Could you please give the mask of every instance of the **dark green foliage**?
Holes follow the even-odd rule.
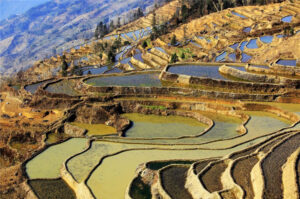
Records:
[[[178,57],[176,53],[174,53],[173,55],[172,53],[171,62],[172,63],[176,63],[178,61]]]
[[[63,62],[61,66],[62,71],[67,71],[68,69],[68,65],[66,61],[64,59]]]
[[[113,49],[115,50],[121,47],[122,43],[121,42],[121,38],[119,37],[117,38],[116,38],[112,46]]]
[[[62,76],[65,77],[67,76],[67,71],[62,71]]]
[[[124,45],[129,45],[132,44],[128,41],[124,41]]]
[[[142,46],[144,49],[148,47],[147,41],[145,40],[144,39]]]
[[[70,187],[61,179],[57,179],[51,180],[53,179],[49,180],[30,180],[29,183],[33,190],[37,195],[39,198],[46,199],[55,199],[59,198],[68,199],[75,199],[76,197],[74,193]]]
[[[75,75],[80,76],[84,75],[83,74],[83,71],[80,69],[79,69],[75,71]]]
[[[107,61],[111,63],[115,62],[115,54],[113,50],[111,49],[110,51],[109,49]]]
[[[152,34],[151,32],[150,38],[152,41],[159,37],[159,36],[163,35],[167,33],[169,29],[169,25],[166,23],[163,24],[154,26],[152,29]]]
[[[109,33],[109,29],[111,29],[105,24],[101,21],[97,26],[94,34],[94,37],[98,39],[98,38],[102,38],[107,34]]]
[[[133,180],[131,189],[129,190],[130,194],[131,197],[137,199],[151,199],[152,197],[151,193],[151,189],[149,185],[146,184],[142,181],[140,175]]]
[[[155,161],[147,163],[147,168],[151,169],[152,170],[158,170],[166,166],[173,164],[191,164],[195,162],[196,161],[182,160],[171,160],[169,161],[159,161],[155,162]]]
[[[185,22],[187,19],[189,14],[189,10],[186,5],[182,5],[181,10],[181,17],[183,22]]]
[[[176,35],[173,35],[173,36],[171,40],[171,45],[175,46],[177,43]]]
[[[185,54],[183,52],[181,55],[182,60],[183,59],[185,59]]]

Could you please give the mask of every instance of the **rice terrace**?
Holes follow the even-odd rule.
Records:
[[[107,21],[101,21],[90,39],[34,62],[31,66],[15,74],[1,78],[0,101],[0,198],[7,199],[15,198],[38,199],[52,198],[105,199],[260,199],[299,199],[300,185],[300,0],[280,1],[196,0],[152,1],[151,8],[132,8],[137,18],[105,29]]]

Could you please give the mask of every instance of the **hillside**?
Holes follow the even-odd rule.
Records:
[[[18,70],[18,69],[30,66],[35,61],[46,57],[54,53],[58,53],[77,44],[83,43],[85,38],[91,38],[96,25],[101,20],[108,22],[110,18],[121,14],[132,9],[139,7],[145,8],[153,4],[153,0],[142,1],[138,0],[123,1],[119,0],[115,1],[109,0],[77,0],[73,1],[63,0],[53,0],[33,8],[28,11],[24,14],[16,16],[0,22],[0,73],[8,74]]]
[[[20,0],[16,1],[6,0],[0,0],[0,20],[2,20],[9,17],[13,15],[22,14],[31,8],[46,2],[49,0]]]

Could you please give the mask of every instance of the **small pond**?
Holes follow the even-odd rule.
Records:
[[[50,147],[35,157],[26,164],[26,171],[30,179],[43,179],[56,178],[60,177],[60,170],[62,166],[64,161],[71,156],[78,153],[82,151],[86,148],[87,144],[87,139],[81,138],[73,138],[60,144],[54,145]]]
[[[112,69],[105,72],[103,73],[106,74],[118,73],[122,73],[123,72],[120,68],[116,67]]]
[[[144,62],[144,61],[142,57],[142,53],[140,53],[133,56],[133,57],[141,62],[145,63]]]
[[[281,20],[282,22],[289,23],[292,21],[292,16],[285,16],[287,17],[283,17]]]
[[[233,11],[231,13],[244,19],[248,18],[240,14]]]
[[[146,87],[161,87],[162,85],[158,77],[160,75],[157,73],[150,73],[148,74],[137,74],[129,75],[117,76],[103,77],[99,77],[91,78],[85,81],[85,83],[95,86],[127,86]]]
[[[296,66],[296,60],[287,60],[281,59],[277,61],[276,64],[287,66]]]
[[[163,48],[159,47],[156,47],[154,48],[166,54],[166,52]]]
[[[236,54],[234,53],[230,53],[228,56],[229,60],[235,62],[236,60]]]
[[[26,86],[25,85],[25,90],[31,93],[32,94],[34,94],[38,88],[38,87],[42,85],[50,82],[52,80],[47,80],[49,81],[45,81],[33,84]]]
[[[201,48],[203,47],[199,44],[195,42],[191,41],[190,43],[199,48]]]
[[[239,44],[240,43],[236,43],[234,44],[229,46],[229,47],[234,49],[235,50],[238,48]]]
[[[251,39],[247,45],[245,46],[250,49],[254,49],[258,48],[257,43],[257,39]]]
[[[285,35],[279,34],[281,35],[277,35],[277,38],[283,38],[287,36]]]
[[[259,68],[268,69],[270,68],[266,65],[251,65],[251,66]]]
[[[168,138],[195,135],[201,134],[205,128],[206,125],[200,122],[195,119],[177,116],[163,116],[149,115],[137,114],[124,114],[123,116],[134,122],[133,125],[126,133],[126,137],[143,138],[156,138],[161,137]]]
[[[217,62],[221,62],[226,60],[227,52],[223,52],[223,53],[217,56],[215,60]]]
[[[84,68],[81,68],[85,71],[83,71],[83,75],[85,75],[89,74],[89,73],[93,75],[98,74],[103,74],[106,70],[107,72],[108,68],[107,66],[104,66],[99,68],[95,68],[89,67],[88,69]]]
[[[79,92],[78,92],[74,89],[76,80],[63,80],[56,83],[51,84],[46,87],[45,90],[51,93],[65,94],[70,96],[74,96],[80,94]]]
[[[259,38],[261,39],[260,40],[264,43],[271,43],[273,40],[273,36],[263,36]]]
[[[243,41],[240,45],[240,49],[243,53],[245,47],[247,43],[247,41]]]
[[[249,33],[252,29],[251,27],[247,27],[243,29],[243,32]]]
[[[219,70],[219,66],[214,66],[196,65],[181,65],[177,66],[173,66],[168,68],[168,72],[177,74],[181,74],[190,76],[205,77],[216,79],[220,79],[225,80],[226,78],[221,75],[218,70]]]
[[[244,62],[248,62],[252,57],[251,56],[244,53],[242,53],[242,57],[241,61]]]

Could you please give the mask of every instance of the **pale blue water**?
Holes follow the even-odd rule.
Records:
[[[249,27],[247,27],[243,29],[243,32],[249,33],[251,30],[251,28]]]
[[[140,38],[140,30],[136,30],[135,32],[134,30],[134,33],[138,41]]]
[[[246,71],[245,67],[235,66],[227,66],[229,67],[237,69],[241,71],[245,71],[244,72]]]
[[[202,48],[202,46],[201,45],[197,43],[192,41],[193,42],[189,42],[192,44],[197,47]]]
[[[281,59],[275,63],[278,63],[276,64],[287,66],[296,66],[296,60],[285,60]]]
[[[166,53],[166,51],[162,48],[160,47],[156,47],[154,48],[164,53]]]
[[[95,86],[128,86],[147,87],[160,87],[162,86],[160,81],[158,77],[160,75],[157,73],[153,73],[149,74],[143,74],[127,75],[121,76],[101,77],[97,77],[86,80],[85,83],[94,85]]]
[[[238,48],[239,44],[240,43],[236,43],[234,44],[229,46],[229,47],[234,49],[235,50]]]
[[[136,39],[134,37],[134,32],[130,32],[126,34],[128,35],[126,36],[128,36],[133,40],[135,41]]]
[[[233,14],[240,17],[244,19],[248,18],[240,14],[233,11],[232,10],[232,14]]]
[[[142,54],[140,53],[141,54],[137,54],[133,56],[134,58],[144,63],[144,60],[142,58]]]
[[[273,39],[273,36],[263,36],[259,38],[261,39],[260,40],[264,43],[271,43]]]
[[[120,69],[116,67],[111,70],[107,70],[109,71],[104,72],[104,74],[109,74],[116,73],[120,73],[124,72]]]
[[[232,61],[236,61],[236,54],[234,53],[229,54],[228,56],[231,62]]]
[[[242,55],[242,60],[240,61],[244,62],[248,62],[252,57],[251,56],[244,53]]]
[[[228,52],[223,52],[223,53],[216,57],[215,61],[218,62],[225,61],[227,53]]]
[[[47,81],[46,81],[38,83],[33,84],[26,86],[25,85],[25,90],[31,93],[32,94],[34,94],[38,88],[40,86],[49,82],[51,81],[49,80]]]
[[[82,68],[84,69],[83,74],[83,75],[87,75],[89,72],[90,70],[91,74],[95,75],[96,74],[103,74],[107,69],[108,71],[108,67],[106,66],[102,66],[104,67],[96,68],[90,68],[86,69]]]
[[[277,35],[277,38],[281,38],[286,37],[286,35]]]
[[[219,66],[214,66],[196,65],[181,65],[179,66],[173,66],[168,68],[168,72],[174,73],[177,74],[181,74],[191,76],[206,77],[216,79],[220,79],[225,80],[225,78],[218,72]]]
[[[244,49],[247,43],[247,41],[243,41],[240,45],[240,50],[243,51],[244,51]]]
[[[130,61],[131,57],[123,59],[119,62],[122,64],[126,64]]]
[[[247,45],[246,44],[247,48],[254,49],[258,48],[257,43],[257,39],[251,39]]]
[[[290,23],[292,19],[292,16],[287,16],[285,17],[284,17],[280,20],[283,22]]]
[[[264,65],[251,65],[251,66],[260,68],[269,69],[269,67]]]

